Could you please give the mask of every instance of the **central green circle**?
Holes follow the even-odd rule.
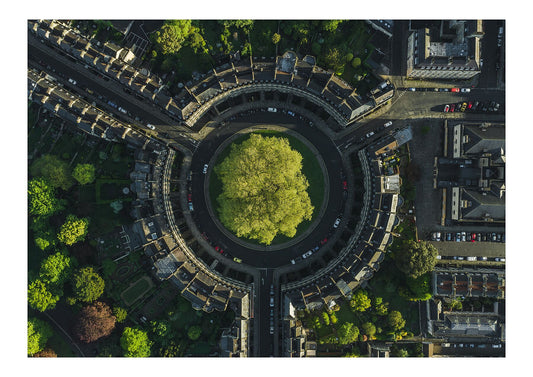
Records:
[[[232,143],[224,148],[218,155],[214,164],[215,168],[217,166],[229,156],[231,151],[231,145],[239,145],[250,138],[252,134],[259,134],[265,137],[269,136],[281,137],[288,140],[291,149],[299,152],[302,157],[302,167],[301,171],[308,181],[309,186],[306,190],[312,205],[314,209],[309,220],[304,220],[297,226],[295,235],[291,237],[278,233],[271,242],[270,246],[283,244],[299,236],[308,229],[315,219],[324,200],[324,176],[319,162],[309,147],[304,142],[294,135],[284,132],[272,130],[257,130],[250,133],[240,135],[234,139]],[[220,205],[217,199],[223,192],[222,183],[218,174],[214,173],[209,176],[209,199],[214,206],[216,214],[220,222]],[[255,239],[241,237],[239,238],[252,244],[261,245],[266,245]],[[226,225],[221,224],[236,237],[237,237]]]

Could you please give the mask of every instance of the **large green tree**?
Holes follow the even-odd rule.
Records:
[[[363,289],[360,289],[354,293],[351,300],[350,301],[350,306],[356,311],[363,312],[371,306],[371,300]]]
[[[222,194],[218,197],[220,220],[226,227],[238,236],[257,240],[261,243],[270,244],[277,234],[282,234],[291,238],[295,235],[297,226],[305,219],[310,220],[314,209],[307,191],[309,184],[302,172],[302,156],[298,151],[291,149],[287,139],[280,137],[264,137],[258,134],[252,134],[248,139],[239,144],[233,144],[229,155],[214,169],[222,183]]]
[[[69,246],[70,246],[77,242],[84,240],[87,233],[89,220],[86,218],[79,218],[72,214],[67,216],[66,220],[62,226],[61,226],[57,237],[59,241]]]
[[[354,324],[349,322],[346,322],[338,329],[337,334],[339,339],[339,343],[342,345],[346,345],[354,342],[357,341],[359,335],[359,331],[358,327]]]
[[[50,325],[46,322],[37,318],[29,318],[27,323],[28,339],[28,355],[32,356],[37,353],[43,350],[49,338],[53,335],[53,331]]]
[[[76,271],[72,278],[72,287],[76,299],[83,302],[89,303],[94,301],[100,297],[104,291],[105,284],[104,281],[98,273],[93,270],[93,268],[88,266],[89,267],[84,267]]]
[[[189,339],[193,340],[193,341],[198,339],[200,336],[202,331],[200,326],[191,326],[188,330],[187,334],[189,338]]]
[[[171,54],[175,54],[181,49],[192,30],[191,20],[167,20],[160,29],[154,33],[153,39],[155,48],[160,51],[164,55]]]
[[[53,285],[49,285],[40,280],[41,279],[36,279],[30,283],[28,287],[28,303],[32,308],[42,312],[49,309],[53,309],[59,300],[62,293],[58,291],[57,287]]]
[[[52,186],[60,188],[67,191],[74,183],[69,165],[66,161],[61,160],[58,156],[46,154],[42,156],[33,163],[30,168],[30,174],[33,176],[43,176],[49,181]]]
[[[93,182],[95,178],[95,169],[94,165],[90,164],[77,164],[72,173],[72,177],[82,185],[88,184]]]
[[[55,196],[54,189],[47,179],[43,178],[34,178],[28,182],[28,188],[29,210],[30,215],[41,217],[49,216],[63,208],[62,204]]]
[[[400,330],[404,328],[406,323],[405,319],[403,319],[401,312],[394,310],[395,311],[390,311],[387,317],[387,325],[394,331],[396,331]]]
[[[49,256],[41,262],[39,274],[41,280],[46,283],[61,284],[65,282],[70,276],[74,262],[69,255],[65,252],[57,252]]]
[[[149,357],[151,353],[151,348],[152,342],[150,341],[146,332],[136,328],[126,327],[120,339],[120,343],[126,357]]]
[[[417,278],[425,273],[432,271],[436,265],[438,252],[436,248],[428,242],[422,241],[418,242],[411,240],[407,240],[402,243],[397,251],[395,252],[394,257],[397,267],[408,276],[413,278]]]

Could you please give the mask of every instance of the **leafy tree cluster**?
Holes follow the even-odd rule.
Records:
[[[84,185],[91,183],[95,180],[95,166],[91,164],[77,164],[75,168],[73,169],[72,176],[79,184]]]
[[[220,220],[226,227],[238,236],[257,240],[261,243],[269,245],[277,234],[282,234],[288,237],[294,237],[297,227],[302,221],[311,219],[313,208],[307,190],[309,184],[301,171],[302,167],[302,155],[291,148],[287,139],[276,137],[264,137],[258,134],[252,134],[248,139],[239,144],[232,144],[230,155],[214,168],[222,183],[222,194],[218,197]]]
[[[46,154],[35,161],[30,167],[30,174],[35,177],[43,177],[54,187],[67,191],[74,183],[72,176],[71,170],[67,162],[60,159],[58,156]]]
[[[41,351],[43,351],[46,345],[49,338],[53,335],[53,331],[50,325],[46,322],[37,318],[29,318],[27,323],[28,339],[28,356],[34,356]]]
[[[104,292],[105,283],[101,276],[90,266],[86,266],[77,270],[73,275],[72,280],[72,286],[74,294],[74,298],[78,301],[86,303],[90,303],[98,299]]]
[[[124,357],[149,357],[151,354],[151,349],[152,343],[148,337],[147,332],[137,328],[125,327],[122,335],[120,339],[120,343],[124,353]]]
[[[109,335],[115,327],[116,318],[113,314],[111,308],[106,304],[98,301],[82,308],[78,316],[77,321],[74,326],[74,332],[80,341],[86,343],[90,343]]]
[[[415,279],[428,272],[432,271],[436,265],[438,252],[434,246],[427,242],[423,241],[417,242],[413,240],[404,240],[399,247],[394,253],[394,259],[399,270],[403,272],[409,277]]]
[[[28,184],[29,214],[38,217],[47,217],[63,209],[62,202],[56,198],[54,188],[46,178],[34,178],[28,182]]]
[[[59,232],[57,236],[58,240],[66,245],[70,246],[77,242],[85,240],[88,229],[89,220],[86,218],[80,218],[72,214],[67,216],[66,220],[60,228]]]

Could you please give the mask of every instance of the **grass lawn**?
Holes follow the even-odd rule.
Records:
[[[303,161],[302,171],[309,183],[308,193],[314,208],[313,215],[311,220],[305,220],[297,226],[297,231],[294,237],[290,238],[283,235],[279,234],[273,239],[271,245],[281,244],[287,242],[293,238],[297,237],[305,231],[315,219],[319,211],[324,198],[324,176],[317,160],[310,149],[304,143],[294,136],[281,132],[270,130],[261,130],[252,133],[264,134],[271,136],[281,136],[288,139],[291,147],[296,150],[302,155]],[[218,205],[217,198],[222,192],[222,185],[220,180],[215,173],[210,175],[209,195],[213,208],[217,211]],[[227,157],[231,150],[231,144],[219,154],[215,165],[217,165]],[[241,143],[250,137],[251,133],[239,136],[235,139],[232,144]],[[256,240],[247,239],[247,242],[259,244]]]
[[[130,285],[121,295],[122,298],[127,306],[130,306],[148,292],[153,286],[151,279],[146,276],[143,276]]]

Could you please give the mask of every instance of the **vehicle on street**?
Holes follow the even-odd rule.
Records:
[[[155,126],[151,125],[153,124],[148,124],[146,125],[149,129],[154,130],[155,130]]]
[[[370,132],[366,134],[366,138],[369,138],[375,134],[372,130],[371,132]]]
[[[450,105],[448,104],[447,103],[444,107],[444,112],[449,112],[450,108]]]
[[[233,261],[237,263],[242,263],[242,260],[240,258],[235,257],[234,256]]]
[[[458,88],[453,88],[452,87],[451,92],[458,92],[461,90]]]
[[[479,257],[476,259],[483,261],[487,261],[487,257]]]
[[[277,112],[277,108],[272,108],[270,107],[266,109],[268,110],[266,111],[271,112]]]
[[[392,121],[390,121],[384,124],[384,128],[386,128],[392,125]]]
[[[270,297],[270,307],[273,307],[274,305],[274,297]]]
[[[71,84],[76,85],[77,83],[74,79],[70,78],[68,80]]]
[[[343,180],[342,184],[343,182],[343,189],[346,190],[347,190],[348,186],[347,188],[347,181],[345,180]]]
[[[203,170],[203,174],[207,174],[206,173],[208,169],[208,164],[204,164]]]
[[[305,258],[303,259],[310,257],[312,255],[313,251],[314,250],[308,250],[306,253],[302,254],[302,258]]]
[[[450,111],[451,112],[453,113],[455,109],[455,104],[451,104]]]
[[[470,92],[472,90],[469,88],[461,88],[461,92],[466,93]]]
[[[291,264],[295,264],[296,263],[294,259],[291,259],[290,263],[291,261]]]
[[[410,91],[416,91],[416,88],[412,87],[407,89]]]
[[[470,261],[474,261],[478,258],[474,257],[467,257],[467,260]]]
[[[464,242],[466,241],[466,232],[462,232],[461,235],[461,241]]]
[[[194,211],[193,204],[194,203],[189,202],[188,205],[189,211]]]
[[[336,228],[338,228],[339,225],[341,220],[340,218],[337,218],[334,223],[333,227]]]

